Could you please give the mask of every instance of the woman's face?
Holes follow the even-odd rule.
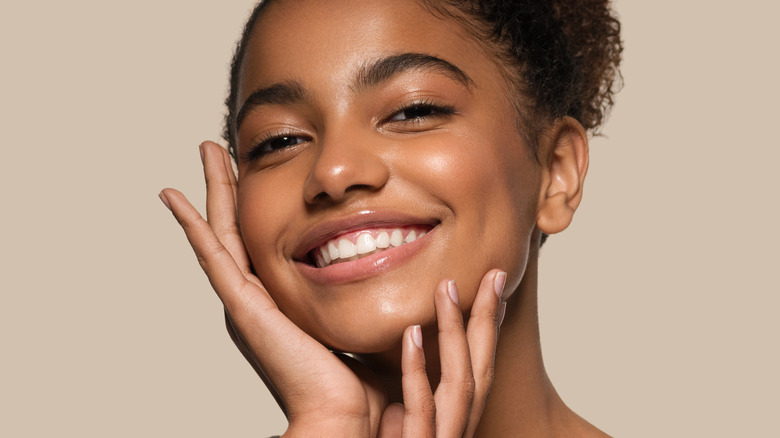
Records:
[[[509,272],[507,292],[517,286],[525,270],[540,188],[540,171],[519,134],[509,91],[493,58],[452,19],[434,16],[416,1],[344,1],[288,0],[269,4],[255,27],[241,69],[239,95],[238,163],[239,173],[238,210],[242,234],[255,270],[283,312],[295,323],[323,343],[338,350],[365,353],[387,351],[398,343],[405,327],[413,324],[434,325],[433,290],[441,279],[456,279],[462,309],[470,308],[482,276],[493,267]]]

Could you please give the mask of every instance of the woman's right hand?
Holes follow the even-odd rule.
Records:
[[[207,222],[181,193],[173,189],[164,189],[159,195],[182,227],[196,255],[198,261],[225,308],[228,330],[239,348],[274,394],[288,418],[290,425],[287,433],[304,435],[306,431],[314,431],[323,436],[367,436],[378,428],[378,420],[386,402],[382,391],[368,378],[362,381],[353,371],[326,348],[295,325],[280,311],[258,278],[252,273],[249,260],[237,226],[235,202],[237,186],[229,155],[225,149],[215,143],[205,142],[201,146],[207,190]]]
[[[160,197],[183,228],[200,264],[225,308],[227,327],[232,339],[272,392],[288,418],[289,427],[284,436],[376,436],[382,424],[382,436],[399,436],[403,426],[404,436],[470,436],[476,427],[491,384],[500,310],[497,285],[503,286],[505,275],[493,270],[485,275],[474,303],[467,330],[458,306],[450,297],[446,282],[442,282],[435,294],[441,354],[442,382],[433,395],[425,373],[425,361],[422,349],[414,340],[421,341],[419,327],[410,327],[404,335],[402,360],[405,407],[399,413],[397,404],[387,407],[387,397],[373,372],[351,358],[338,357],[290,321],[278,308],[258,278],[253,273],[236,221],[236,180],[228,152],[216,143],[206,142],[201,145],[207,189],[207,222],[179,191],[171,189],[162,190]]]

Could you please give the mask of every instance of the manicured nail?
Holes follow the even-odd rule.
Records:
[[[199,146],[199,150],[202,163],[205,163],[205,154],[203,146],[203,144],[200,144]]]
[[[450,280],[447,284],[447,290],[450,297],[453,302],[457,305],[459,304],[459,299],[456,285],[454,280]]]
[[[499,304],[497,319],[497,327],[499,327],[500,328],[504,320],[506,308],[506,302],[504,301]]]
[[[422,350],[422,341],[421,326],[419,325],[414,325],[412,331],[412,335],[413,341],[418,348]]]
[[[494,279],[494,289],[497,296],[501,298],[504,288],[506,280],[506,272],[501,271],[497,273]]]
[[[172,209],[170,203],[164,193],[165,192],[160,192],[158,196],[167,208],[172,211]]]

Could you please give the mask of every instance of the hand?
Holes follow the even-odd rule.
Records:
[[[505,303],[500,300],[507,274],[493,269],[483,277],[472,307],[467,329],[465,327],[458,301],[458,292],[454,281],[440,283],[434,295],[438,324],[438,338],[441,373],[440,383],[433,395],[427,375],[420,326],[409,327],[404,333],[402,355],[402,381],[404,405],[393,404],[386,408],[380,424],[379,437],[472,437],[479,423],[493,379],[495,352],[499,329],[505,309]]]
[[[200,264],[225,307],[228,330],[236,344],[273,393],[289,420],[288,436],[306,436],[310,433],[327,436],[374,436],[380,428],[380,416],[384,437],[397,432],[403,420],[403,436],[459,436],[475,429],[491,382],[497,330],[498,300],[492,292],[493,284],[499,282],[498,273],[486,274],[472,309],[472,317],[466,334],[460,311],[447,294],[446,282],[437,292],[435,301],[439,323],[439,341],[442,348],[442,382],[433,396],[426,376],[423,352],[414,339],[421,340],[419,327],[410,328],[405,332],[402,358],[404,399],[408,401],[399,416],[398,405],[392,405],[385,410],[387,400],[374,374],[352,359],[340,359],[299,328],[281,313],[258,278],[254,276],[237,226],[236,215],[236,180],[227,151],[218,145],[207,141],[201,147],[207,186],[207,223],[179,191],[166,188],[160,195],[184,230]],[[470,353],[469,346],[479,346]]]

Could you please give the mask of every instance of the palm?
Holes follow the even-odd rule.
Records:
[[[227,328],[233,340],[270,389],[290,420],[317,413],[325,418],[344,416],[366,419],[365,427],[375,430],[385,399],[370,373],[360,372],[367,380],[361,380],[344,362],[294,324],[280,311],[259,279],[254,275],[237,226],[235,205],[236,193],[236,181],[227,151],[213,144],[205,144],[202,149],[207,187],[207,223],[181,193],[173,190],[166,190],[166,197],[177,219],[183,227],[201,265],[225,307]]]
[[[405,406],[387,405],[387,398],[375,374],[354,359],[334,354],[298,327],[281,312],[261,282],[253,273],[236,221],[236,180],[227,151],[215,144],[205,142],[202,147],[207,188],[207,223],[178,190],[166,189],[161,196],[183,228],[200,264],[225,307],[227,328],[233,340],[272,392],[290,422],[289,434],[296,436],[368,436],[395,437],[400,435],[420,437],[445,436],[471,436],[478,424],[492,379],[500,311],[499,298],[505,275],[493,270],[484,275],[472,307],[467,331],[464,324],[454,283],[440,282],[434,295],[439,330],[438,337],[441,366],[441,383],[433,395],[426,374],[420,326],[408,327],[402,339],[402,383]]]
[[[265,306],[271,298],[255,276],[246,278],[256,290],[251,293],[258,296],[257,303],[251,303],[239,310],[242,319],[250,323],[249,331],[241,329],[235,318],[226,309],[226,325],[233,341],[272,392],[279,405],[289,418],[316,412],[326,416],[347,415],[370,420],[367,426],[375,431],[379,414],[386,403],[386,397],[372,372],[356,361],[346,356],[337,356],[300,329],[281,313],[275,305],[271,308]],[[275,332],[262,331],[268,327],[252,327],[251,321],[264,320],[275,327]],[[290,376],[294,379],[272,379],[268,376]]]

